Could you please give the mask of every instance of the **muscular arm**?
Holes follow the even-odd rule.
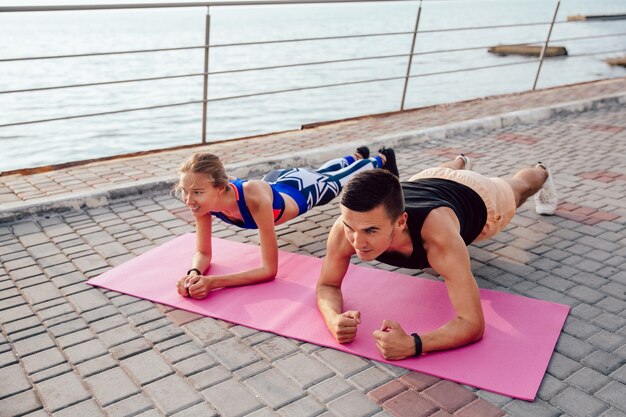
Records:
[[[420,335],[422,342],[422,352],[451,349],[477,341],[481,338],[484,330],[484,319],[479,297],[479,290],[470,268],[470,260],[467,248],[459,232],[459,224],[455,213],[449,208],[444,207],[433,210],[427,217],[422,228],[422,237],[430,265],[444,278],[449,297],[457,316],[435,330]],[[415,343],[412,336],[406,333],[398,323],[390,320],[384,320],[380,329],[373,332],[379,350],[386,359],[395,360],[403,359],[415,354]]]
[[[205,298],[210,290],[218,288],[254,284],[268,281],[275,278],[278,267],[278,246],[275,232],[272,205],[272,194],[268,184],[257,181],[250,181],[245,188],[247,205],[258,227],[261,252],[262,264],[258,267],[230,274],[201,276],[190,288],[190,295],[195,298]]]
[[[479,296],[479,289],[471,271],[470,257],[466,246],[459,232],[459,225],[457,217],[450,208],[438,208],[430,213],[426,220],[422,229],[422,235],[429,263],[444,279],[449,297],[457,316],[434,331],[420,335],[423,345],[423,352],[449,349],[462,346],[477,341],[482,337],[484,330],[484,318]]]
[[[355,253],[344,234],[343,225],[340,218],[332,226],[327,242],[327,253],[323,263],[316,289],[316,297],[318,309],[323,317],[327,326],[337,341],[344,343],[352,341],[356,335],[357,326],[360,322],[360,312],[356,311],[343,312],[343,299],[341,289],[341,285],[350,263],[350,257]]]

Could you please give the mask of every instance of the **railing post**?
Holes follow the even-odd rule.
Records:
[[[208,6],[207,8],[207,14],[205,20],[205,36],[204,59],[203,91],[202,123],[202,144],[206,144],[207,117],[208,97],[208,81],[209,59],[210,26],[210,11]]]
[[[540,55],[539,63],[534,81],[532,91],[535,91],[544,58],[548,45],[551,35],[552,31],[557,15],[560,5],[561,0],[557,0],[557,3],[553,17],[548,33],[546,40],[542,48]]]
[[[399,110],[404,110],[405,101],[409,78],[411,70],[414,51],[417,33],[419,25],[420,18],[422,5],[422,0],[420,0],[418,9],[414,28],[410,53],[407,68],[403,90],[401,105],[401,109]]]

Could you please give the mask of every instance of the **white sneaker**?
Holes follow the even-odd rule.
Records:
[[[550,170],[547,164],[540,162],[536,165],[543,168],[548,172],[548,176],[542,187],[534,196],[536,213],[543,215],[553,215],[557,209],[558,199],[554,180]]]
[[[463,170],[472,170],[473,164],[473,160],[469,157],[464,155],[464,154],[460,154],[454,159],[456,160],[460,159],[463,160],[464,164]]]

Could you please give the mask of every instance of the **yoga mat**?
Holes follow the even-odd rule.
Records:
[[[443,283],[363,266],[351,265],[342,285],[345,310],[361,310],[362,318],[357,337],[352,343],[342,345],[336,342],[327,329],[316,307],[315,287],[323,259],[279,251],[279,273],[274,281],[255,285],[222,289],[211,292],[206,299],[196,300],[179,296],[175,287],[176,281],[186,274],[195,251],[195,235],[186,234],[153,249],[88,281],[93,285],[253,328],[328,347],[516,398],[533,401],[569,310],[569,306],[483,289],[481,298],[486,324],[484,336],[478,343],[452,350],[432,353],[399,361],[386,361],[377,350],[371,333],[380,327],[383,319],[396,320],[408,332],[422,333],[438,327],[455,316]],[[216,274],[233,272],[260,265],[260,251],[258,246],[213,238],[213,259],[210,272]]]

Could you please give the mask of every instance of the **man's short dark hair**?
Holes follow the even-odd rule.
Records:
[[[394,175],[387,171],[382,169],[374,169],[361,172],[354,176],[343,189],[341,196],[341,204],[351,210],[358,212],[366,212],[372,210],[382,204],[391,221],[395,221],[405,210],[403,193],[398,178]]]

